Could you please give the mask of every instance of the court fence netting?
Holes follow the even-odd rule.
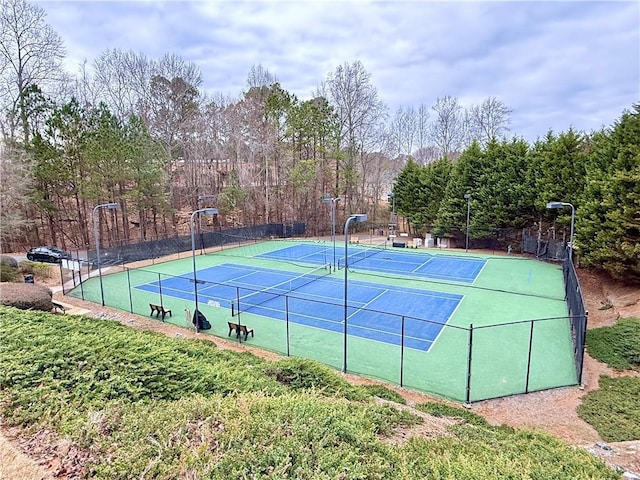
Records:
[[[206,232],[202,231],[195,233],[193,238],[189,235],[173,236],[154,240],[142,241],[132,243],[102,246],[99,250],[99,257],[96,249],[89,249],[85,251],[76,250],[71,253],[71,262],[67,262],[71,270],[71,278],[74,288],[78,287],[82,281],[83,275],[90,276],[92,271],[96,270],[98,265],[102,267],[117,266],[125,268],[127,263],[143,262],[149,260],[163,262],[170,261],[192,255],[192,246],[199,253],[204,253],[206,249],[215,248],[222,250],[226,247],[234,247],[262,241],[266,239],[299,237],[305,235],[307,225],[303,222],[288,222],[284,223],[273,223],[250,226],[238,227]],[[63,294],[67,294],[64,280],[62,284]]]
[[[380,379],[400,386],[438,395],[467,403],[554,388],[581,384],[587,316],[576,271],[568,256],[563,263],[565,294],[569,315],[565,317],[534,319],[498,324],[465,327],[439,323],[428,319],[371,310],[361,306],[339,304],[328,300],[308,298],[295,292],[301,286],[325,275],[310,268],[310,275],[297,277],[289,284],[270,289],[222,284],[201,279],[194,282],[191,274],[175,275],[153,271],[144,267],[121,266],[103,277],[113,277],[116,271],[125,275],[117,280],[117,287],[98,291],[95,282],[90,287],[80,283],[70,294],[99,303],[101,293],[105,305],[148,317],[150,302],[174,310],[172,315],[164,320],[180,326],[191,326],[189,315],[181,316],[175,305],[180,299],[189,305],[193,300],[192,292],[175,292],[171,282],[190,282],[191,287],[200,290],[215,285],[222,285],[230,292],[227,303],[203,299],[199,310],[209,317],[214,327],[209,333],[227,338],[227,322],[246,323],[260,333],[250,340],[252,345],[284,355],[310,358],[343,371]],[[354,325],[343,323],[345,309],[382,318],[389,340],[374,341]],[[409,335],[407,327],[411,322],[438,329],[437,339],[427,351],[415,346],[417,340]],[[327,321],[323,326],[299,322],[300,311],[314,311]],[[279,313],[279,317],[261,315],[256,307],[265,302]],[[154,285],[152,290],[141,290],[139,285]],[[560,340],[570,336],[564,343]]]

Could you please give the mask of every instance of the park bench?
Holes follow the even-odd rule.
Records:
[[[228,322],[229,332],[228,336],[231,336],[231,334],[234,330],[236,333],[236,338],[242,339],[240,338],[243,333],[245,342],[248,338],[249,332],[253,338],[254,337],[254,333],[253,329],[248,328],[246,325],[242,325],[231,322]]]
[[[360,242],[360,241],[359,237],[355,236],[352,236],[349,243],[355,244],[359,244]]]
[[[164,320],[166,315],[172,316],[172,311],[169,309],[167,309],[160,305],[152,304],[150,303],[149,305],[151,309],[151,314],[149,314],[153,317],[155,312],[157,318],[160,318],[160,314],[163,321]]]

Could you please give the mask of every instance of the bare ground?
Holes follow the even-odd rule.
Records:
[[[598,376],[640,375],[639,372],[616,372],[586,355],[582,387],[569,387],[479,402],[468,407],[495,425],[504,424],[548,433],[574,446],[587,449],[610,465],[640,476],[640,441],[605,444],[594,429],[577,415],[576,410],[584,394],[598,388]],[[30,479],[78,479],[88,454],[75,449],[73,445],[45,430],[33,436],[26,436],[20,430],[2,425],[0,419],[0,480]],[[602,276],[597,276],[585,270],[579,270],[579,276],[589,315],[589,328],[612,325],[620,317],[640,317],[640,288],[622,285]],[[198,335],[189,330],[95,304],[57,294],[53,298],[70,306],[68,313],[113,319],[134,328],[150,330],[172,336],[180,335],[189,338],[204,338],[214,342],[221,349],[248,351],[269,359],[279,359],[279,355],[206,335]],[[429,416],[423,425],[397,433],[389,442],[400,443],[415,435],[431,438],[446,434],[446,426],[452,422],[448,419],[437,419]],[[406,399],[409,406],[417,403],[441,400],[419,392],[392,387]],[[348,374],[345,378],[355,384],[378,383],[372,380]],[[52,286],[60,283],[55,273],[49,281]]]

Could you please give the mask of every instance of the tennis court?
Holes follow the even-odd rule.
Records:
[[[378,246],[370,247],[350,245],[348,249],[348,266],[352,269],[357,269],[401,274],[470,283],[474,281],[481,271],[485,264],[485,260],[481,258],[433,255],[428,253],[410,252]],[[288,260],[293,259],[314,264],[326,264],[333,256],[334,250],[329,246],[322,246],[310,244],[301,244],[286,247],[259,255],[262,258],[281,260]],[[341,269],[345,263],[344,249],[335,249],[336,267]]]
[[[299,276],[287,271],[230,264],[223,264],[198,271],[198,279],[206,281],[198,290],[199,301],[209,304],[234,305],[235,312],[249,313],[308,326],[335,332],[344,332],[344,282],[340,277],[327,275],[324,268]],[[405,316],[404,333],[404,343],[406,347],[427,351],[462,300],[462,295],[393,287],[386,287],[362,281],[354,281],[349,283],[349,305],[347,311],[348,334],[400,346],[403,337],[397,315]],[[189,300],[194,300],[193,282],[189,278],[177,277],[160,282],[156,281],[136,286],[140,290],[159,294],[161,288],[164,295]]]
[[[198,295],[198,309],[210,320],[212,328],[200,334],[228,338],[228,322],[243,323],[256,331],[248,344],[281,354],[310,358],[341,369],[457,400],[473,401],[577,383],[571,329],[561,266],[515,256],[471,255],[425,248],[412,251],[396,248],[383,248],[348,245],[348,269],[329,270],[323,266],[344,256],[344,244],[335,250],[331,242],[272,240],[196,255],[197,283],[193,282],[193,267],[191,251],[180,259],[137,268],[114,268],[103,274],[104,304],[149,317],[149,303],[163,305],[174,312],[164,320],[182,327],[190,327],[196,287]],[[90,278],[69,295],[100,303],[102,297],[98,278]],[[347,293],[347,335],[344,331],[345,289]]]

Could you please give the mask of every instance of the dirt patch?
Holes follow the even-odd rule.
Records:
[[[593,328],[613,325],[618,318],[640,317],[640,286],[625,285],[615,281],[606,275],[598,274],[579,268],[578,275],[586,306],[589,313],[589,328]]]
[[[494,425],[504,424],[518,428],[526,428],[548,433],[570,444],[587,449],[611,466],[640,474],[640,441],[605,444],[594,429],[577,415],[577,408],[586,392],[597,389],[600,375],[618,376],[625,375],[640,375],[638,372],[617,372],[585,355],[582,387],[569,387],[479,402],[470,406],[471,410],[481,415]],[[37,436],[31,441],[0,426],[0,459],[11,458],[11,468],[34,468],[33,472],[17,470],[0,471],[0,480],[19,478],[68,479],[75,478],[81,463],[80,453],[70,456],[67,447],[61,448],[55,440]],[[581,269],[578,273],[589,316],[589,328],[613,325],[618,318],[631,316],[640,317],[640,287],[623,286],[606,277]],[[218,348],[239,351],[247,351],[270,360],[281,359],[280,355],[205,334],[197,334],[191,330],[73,298],[56,293],[53,298],[72,307],[67,313],[81,313],[92,317],[112,319],[134,328],[149,330],[171,336],[205,339],[216,344]],[[397,432],[389,441],[399,445],[415,435],[430,438],[445,434],[449,419],[437,419],[423,414],[425,424]],[[444,400],[418,392],[392,387],[406,399],[409,408],[414,404]],[[355,384],[381,384],[374,380],[347,374],[344,378]],[[54,276],[47,283],[52,287],[59,286]]]
[[[0,480],[14,480],[18,479],[25,480],[40,480],[53,478],[48,469],[38,464],[32,457],[25,454],[22,450],[18,448],[20,445],[18,439],[8,437],[8,433],[5,429],[0,435]]]

